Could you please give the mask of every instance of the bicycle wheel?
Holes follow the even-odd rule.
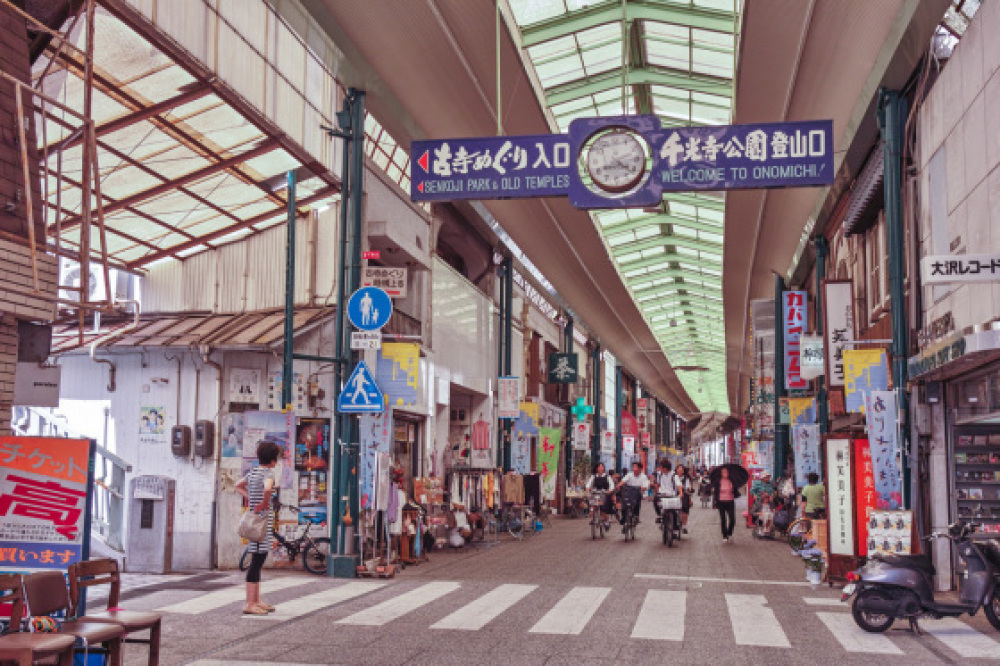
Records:
[[[242,572],[246,571],[249,567],[252,558],[252,554],[250,553],[249,549],[245,549],[243,553],[239,562],[239,570]]]
[[[320,537],[314,539],[307,545],[303,554],[303,563],[306,570],[311,573],[318,575],[322,575],[327,573],[327,560],[330,555],[330,539],[325,537]]]
[[[789,545],[795,550],[800,550],[807,539],[812,527],[810,518],[801,518],[792,522],[787,531]]]
[[[592,540],[596,540],[597,536],[598,529],[597,525],[597,521],[592,512],[590,524],[591,530]]]

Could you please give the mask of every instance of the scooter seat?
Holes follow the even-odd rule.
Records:
[[[931,559],[925,555],[885,554],[878,554],[873,557],[892,566],[914,570],[933,576],[936,572]]]

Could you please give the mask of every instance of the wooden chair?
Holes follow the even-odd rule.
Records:
[[[14,662],[19,666],[29,666],[42,659],[57,657],[59,666],[71,666],[73,662],[73,650],[75,643],[75,637],[69,635],[53,633],[28,633],[19,631],[24,611],[22,584],[22,576],[13,574],[0,574],[0,605],[11,605],[9,633],[0,636],[0,662]]]
[[[83,618],[90,622],[116,623],[124,627],[126,635],[149,630],[149,637],[145,639],[133,638],[125,638],[125,643],[140,643],[149,645],[148,666],[158,666],[161,631],[161,613],[133,611],[119,609],[121,580],[117,561],[113,559],[99,559],[74,563],[69,568],[70,601],[75,612],[78,608],[81,592],[88,587],[103,585],[110,585],[107,608],[103,610],[87,613]]]
[[[87,618],[72,618],[69,594],[64,574],[59,571],[41,571],[29,575],[24,580],[24,592],[31,614],[36,616],[49,615],[58,612],[66,612],[69,618],[60,625],[59,633],[81,639],[85,648],[98,644],[104,645],[108,650],[108,666],[122,666],[122,642],[126,633],[122,625],[114,623],[91,621]]]

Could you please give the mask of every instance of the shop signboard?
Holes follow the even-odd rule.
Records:
[[[843,356],[845,349],[855,341],[853,291],[853,282],[849,280],[841,281],[828,280],[823,282],[823,304],[824,316],[825,356],[827,364],[827,386],[832,387],[843,387],[845,383],[844,361]]]
[[[515,376],[498,377],[498,418],[503,419],[517,419],[520,415],[520,378]]]
[[[807,318],[807,294],[802,290],[782,291],[782,323],[784,335],[784,375],[785,389],[790,390],[806,389],[808,383],[801,377],[800,362],[800,338],[804,330]]]
[[[854,441],[854,479],[857,531],[858,535],[857,544],[857,556],[866,557],[869,551],[869,525],[870,513],[877,508],[877,493],[875,489],[873,460],[868,440],[859,439]]]
[[[807,482],[807,478],[810,473],[822,474],[820,455],[820,439],[819,426],[814,424],[792,425],[792,436],[795,458],[795,483],[797,487],[804,487]]]
[[[578,380],[578,356],[574,353],[554,353],[549,355],[548,360],[548,383],[563,384],[575,384]]]
[[[921,279],[923,286],[957,283],[986,282],[1000,282],[1000,253],[992,254],[932,255],[924,256],[921,260],[920,267]]]
[[[800,374],[803,379],[808,380],[815,379],[824,374],[825,370],[825,362],[823,341],[823,337],[819,335],[811,335],[803,334],[800,339]]]
[[[572,428],[573,436],[573,450],[578,451],[586,451],[590,449],[591,427],[591,423],[584,421],[580,421],[573,424]]]
[[[647,432],[643,432],[640,434],[640,438],[642,448],[647,449],[651,446],[651,433]]]
[[[791,425],[790,406],[789,398],[783,397],[778,399],[778,425]]]
[[[424,201],[568,196],[572,205],[581,208],[625,208],[659,203],[664,192],[813,186],[833,183],[833,123],[829,120],[699,127],[661,127],[660,119],[652,114],[574,119],[567,134],[445,139],[412,142],[410,156],[413,166],[411,200]],[[603,167],[611,154],[625,158],[627,172],[605,180]],[[627,177],[628,194],[622,195],[619,177]]]
[[[888,389],[888,367],[885,349],[869,349],[859,350],[849,349],[844,351],[845,383],[845,404],[847,412],[856,413],[865,413],[865,396],[873,391],[884,391]]]
[[[407,282],[408,272],[406,267],[386,267],[364,266],[362,273],[362,287],[376,287],[383,290],[389,297],[405,299],[407,295]]]
[[[59,406],[61,371],[61,366],[57,365],[48,366],[35,363],[18,362],[15,374],[13,405],[54,408]]]
[[[556,486],[556,480],[558,476],[558,472],[563,430],[559,428],[540,428],[539,433],[536,457],[537,463],[537,469],[541,477],[542,500],[550,500],[555,498]]]
[[[74,439],[22,437],[0,437],[0,572],[25,573],[45,569],[64,570],[71,564],[88,558],[91,514],[90,500],[93,483],[93,467],[94,445],[90,440]]]
[[[874,464],[874,475],[877,494],[877,508],[893,510],[901,507],[901,499],[900,448],[898,444],[898,415],[896,395],[893,391],[873,391],[865,394],[866,406],[866,421],[871,453]]]
[[[854,546],[854,514],[852,486],[852,473],[851,442],[847,439],[831,438],[826,441],[828,507],[830,542],[830,554],[853,556],[855,551]]]
[[[615,432],[610,430],[603,430],[601,434],[601,450],[602,454],[608,454],[613,455],[615,452]]]

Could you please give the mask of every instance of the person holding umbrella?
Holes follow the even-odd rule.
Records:
[[[724,543],[732,543],[735,523],[735,500],[740,497],[739,488],[746,484],[749,478],[748,472],[741,466],[734,464],[725,464],[712,469],[711,476],[714,502],[719,513],[721,530]]]

